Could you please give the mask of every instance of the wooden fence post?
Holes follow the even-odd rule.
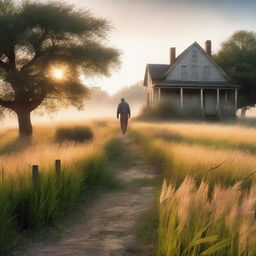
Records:
[[[33,165],[32,168],[32,180],[34,184],[38,184],[37,183],[39,179],[39,166],[37,165]]]
[[[58,177],[61,175],[61,160],[55,160],[55,172]]]

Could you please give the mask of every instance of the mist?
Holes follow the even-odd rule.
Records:
[[[133,85],[121,88],[116,94],[110,95],[107,91],[103,90],[99,87],[95,87],[90,89],[90,95],[89,99],[84,102],[84,109],[80,111],[73,107],[62,109],[56,112],[43,114],[40,108],[34,111],[31,116],[33,125],[34,124],[54,123],[65,122],[82,121],[98,119],[116,119],[117,106],[123,96],[130,105],[132,118],[133,117],[137,116],[142,108],[146,103],[146,94],[141,81]],[[2,127],[17,127],[17,118],[15,114],[10,113],[6,113],[4,117],[1,118],[0,123]]]
[[[106,43],[119,49],[122,51],[122,65],[119,71],[114,71],[110,78],[96,78],[89,81],[94,85],[99,86],[111,93],[117,92],[120,88],[128,84],[132,84],[143,79],[144,72],[146,63],[169,63],[169,47],[177,47],[177,53],[181,52],[196,40],[202,46],[206,40],[212,40],[213,46],[213,52],[217,52],[222,42],[237,30],[255,30],[256,22],[255,12],[256,4],[254,0],[144,0],[85,0],[82,2],[78,0],[66,0],[67,2],[72,3],[81,8],[88,8],[94,14],[101,17],[106,18],[111,22],[113,29]]]

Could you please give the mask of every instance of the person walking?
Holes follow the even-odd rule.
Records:
[[[129,119],[131,115],[130,108],[129,104],[126,102],[124,98],[122,98],[121,101],[118,106],[117,111],[117,118],[118,120],[120,115],[120,123],[122,134],[124,135],[126,132],[128,124],[128,119]]]

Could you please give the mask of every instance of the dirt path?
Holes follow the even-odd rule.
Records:
[[[139,149],[128,137],[122,137],[121,140],[133,153],[133,165],[128,168],[114,169],[121,180],[128,185],[119,190],[109,191],[101,195],[92,204],[82,206],[80,211],[85,214],[74,220],[68,220],[63,227],[63,231],[60,237],[51,241],[49,237],[46,241],[31,242],[28,248],[21,248],[10,255],[17,256],[62,256],[67,255],[82,256],[110,256],[151,255],[151,251],[144,254],[144,250],[135,237],[133,230],[136,220],[146,210],[153,206],[154,194],[154,189],[153,185],[147,184],[134,186],[139,179],[154,179],[154,170],[144,162]]]

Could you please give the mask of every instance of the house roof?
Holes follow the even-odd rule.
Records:
[[[148,71],[152,80],[161,80],[164,73],[169,69],[171,65],[163,64],[147,64],[146,69],[144,81],[144,86],[147,86],[147,75]]]
[[[170,85],[174,87],[200,87],[200,88],[205,86],[205,87],[209,88],[213,87],[232,88],[239,88],[242,86],[228,82],[218,81],[212,82],[214,81],[183,81],[165,80],[160,80],[158,81],[154,81],[155,86],[170,86]]]
[[[171,66],[172,65],[162,64],[148,64],[147,66],[152,80],[157,80],[161,79],[163,75]]]
[[[232,83],[228,82],[224,82],[198,81],[171,81],[165,80],[166,77],[173,68],[175,68],[180,61],[183,57],[192,47],[197,46],[201,51],[213,64],[223,75],[225,77],[228,79],[228,75],[221,69],[213,59],[211,56],[209,56],[197,42],[195,42],[191,45],[179,55],[173,63],[169,65],[167,64],[147,64],[145,75],[144,84],[144,86],[147,86],[148,79],[147,76],[148,72],[150,76],[150,77],[155,85],[169,85],[190,86],[194,85],[198,87],[199,86],[210,86],[230,87],[234,87],[238,88],[242,86],[232,84]]]
[[[191,45],[178,56],[175,61],[165,73],[163,74],[162,79],[164,79],[173,68],[179,63],[182,58],[192,47],[197,46],[202,53],[223,75],[224,77],[228,77],[228,76],[224,71],[224,70],[220,68],[210,55],[206,53],[204,49],[196,42],[195,42]]]

